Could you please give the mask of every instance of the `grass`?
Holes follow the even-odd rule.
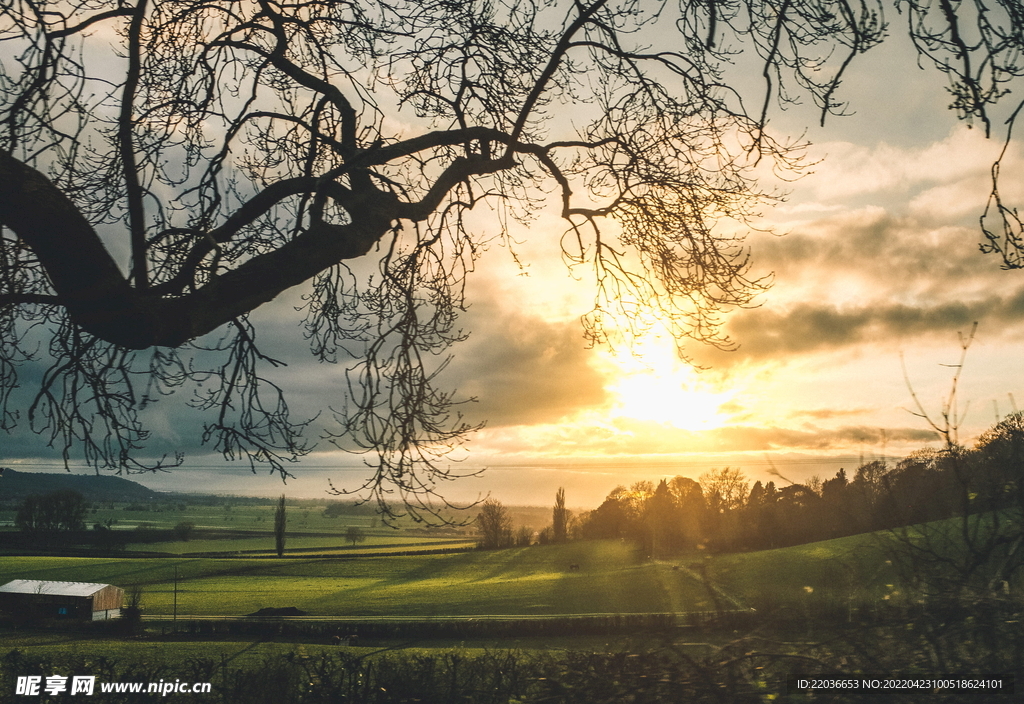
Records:
[[[617,541],[593,541],[564,545],[442,555],[340,559],[322,558],[299,559],[91,558],[11,557],[0,566],[0,582],[18,578],[100,582],[123,586],[143,584],[146,614],[169,614],[173,610],[174,570],[178,570],[178,612],[196,615],[243,615],[264,607],[296,606],[314,615],[361,616],[505,615],[579,613],[629,613],[710,609],[705,590],[698,583],[664,564],[639,562],[631,545]],[[580,572],[568,572],[568,564],[581,564]]]
[[[705,557],[695,554],[668,561],[640,561],[632,545],[619,541],[590,541],[561,545],[449,554],[335,559],[328,557],[277,559],[10,557],[0,563],[0,583],[17,578],[81,581],[143,586],[145,613],[153,615],[170,614],[173,609],[175,568],[178,573],[178,614],[241,616],[265,607],[295,606],[313,615],[362,617],[387,616],[538,615],[588,613],[679,612],[713,610],[717,601],[724,608],[800,607],[827,602],[864,604],[884,597],[886,586],[893,581],[873,536],[854,537],[769,551]],[[569,564],[580,564],[580,572],[568,571]]]
[[[209,658],[219,662],[223,659],[234,666],[255,665],[269,656],[298,651],[303,654],[337,653],[340,647],[324,642],[295,642],[228,640],[183,640],[170,637],[149,639],[109,637],[99,638],[91,634],[73,634],[49,631],[7,633],[0,640],[0,651],[18,649],[40,656],[64,656],[103,657],[124,662],[182,662],[192,658]],[[518,638],[500,642],[501,647],[533,651],[562,651],[571,649],[599,652],[633,652],[652,646],[650,636],[642,634],[607,636],[554,636]],[[455,648],[467,655],[479,654],[495,647],[496,641],[405,640],[394,642],[381,642],[364,639],[364,645],[356,647],[343,646],[343,651],[357,655],[370,655],[397,650],[424,655],[444,649]],[[707,644],[694,644],[694,652],[706,650]]]
[[[227,502],[224,506],[196,505],[168,502],[154,504],[141,511],[142,504],[107,504],[100,502],[85,517],[86,526],[91,527],[96,523],[114,522],[114,529],[130,529],[142,526],[157,529],[171,529],[182,521],[194,523],[198,529],[262,531],[273,534],[275,506]],[[397,535],[421,533],[422,526],[408,519],[399,521],[399,531],[381,525],[379,520],[371,516],[359,515],[343,515],[331,518],[323,515],[326,505],[297,506],[287,505],[288,530],[293,532],[343,535],[348,527],[358,527],[365,531],[387,533]],[[13,524],[16,514],[14,510],[0,510],[0,525]],[[473,532],[471,528],[455,528],[456,532]]]
[[[295,606],[320,616],[534,615],[712,610],[717,602],[725,608],[754,607],[760,612],[779,610],[770,620],[772,645],[764,667],[791,667],[771,659],[790,646],[803,655],[826,657],[833,671],[843,671],[854,651],[803,651],[811,642],[826,635],[830,644],[838,622],[825,619],[813,633],[818,616],[834,615],[837,607],[882,604],[897,581],[892,566],[887,563],[883,532],[760,552],[711,555],[696,553],[655,561],[642,560],[632,545],[619,541],[595,541],[487,552],[381,557],[272,559],[152,558],[97,558],[13,557],[0,561],[0,583],[16,578],[109,582],[123,586],[143,584],[145,614],[169,614],[174,594],[173,573],[179,570],[179,614],[242,615],[266,606]],[[220,672],[254,678],[284,663],[318,665],[322,656],[341,662],[343,671],[358,661],[384,667],[392,655],[408,659],[404,679],[428,666],[447,676],[473,658],[502,658],[510,647],[523,664],[535,657],[572,659],[574,650],[612,655],[584,661],[580,682],[597,681],[621,654],[629,664],[651,652],[679,654],[680,661],[699,663],[711,655],[721,661],[716,647],[730,648],[736,637],[732,630],[686,631],[610,636],[570,636],[464,640],[416,640],[389,635],[375,641],[364,633],[359,647],[329,645],[323,632],[298,634],[291,643],[281,634],[247,642],[238,635],[161,637],[166,622],[151,621],[148,638],[135,639],[50,631],[0,631],[0,655],[15,648],[34,657],[96,662],[101,659],[172,669],[156,671],[155,678],[199,662],[227,665]],[[660,660],[625,685],[630,693],[640,684],[666,681]],[[883,641],[891,646],[917,642],[907,623],[886,630]],[[774,671],[752,684],[778,686]],[[896,649],[887,662],[898,662],[910,652]],[[607,687],[620,685],[619,671],[613,671]],[[747,653],[736,650],[736,662],[746,662]],[[559,682],[566,676],[560,664],[554,671]],[[658,650],[664,639],[672,639],[671,648]],[[945,530],[945,523],[917,530]],[[871,642],[882,632],[872,624]],[[538,670],[537,683],[552,674]],[[607,695],[603,683],[593,694]]]
[[[365,541],[353,545],[345,540],[344,535],[309,537],[286,537],[286,552],[317,550],[318,554],[335,553],[343,554],[353,551],[369,551],[423,549],[475,546],[475,542],[449,538],[434,538],[403,535],[383,535],[365,534]],[[269,533],[264,537],[221,539],[209,539],[167,542],[127,544],[126,549],[130,551],[154,551],[175,554],[249,552],[258,551],[276,555],[273,533]]]
[[[818,606],[828,600],[845,605],[864,606],[883,598],[896,579],[892,566],[887,563],[883,548],[883,535],[866,534],[773,550],[719,555],[709,560],[708,575],[728,594],[736,595],[747,605],[762,611],[776,608]]]

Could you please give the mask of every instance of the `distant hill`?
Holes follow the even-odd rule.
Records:
[[[41,473],[19,472],[8,467],[0,477],[0,503],[19,502],[29,495],[42,494],[64,489],[69,489],[79,492],[89,501],[147,501],[162,497],[160,494],[136,482],[114,476],[86,475],[63,473]]]

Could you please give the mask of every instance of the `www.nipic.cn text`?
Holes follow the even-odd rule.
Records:
[[[205,694],[211,692],[211,682],[182,682],[181,680],[152,682],[101,682],[97,684],[95,676],[66,676],[54,675],[49,677],[35,676],[21,676],[17,678],[15,695],[27,696],[56,695],[66,693],[70,695],[93,695],[97,693],[143,693],[166,696],[170,694]]]

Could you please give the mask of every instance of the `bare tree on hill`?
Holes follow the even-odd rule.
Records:
[[[290,416],[284,391],[267,378],[278,361],[261,352],[250,313],[294,286],[302,287],[305,333],[315,358],[348,363],[348,396],[335,404],[333,442],[368,455],[369,476],[360,491],[389,515],[439,516],[442,483],[460,475],[443,458],[472,428],[457,411],[457,395],[434,386],[452,345],[465,337],[457,322],[468,276],[487,241],[507,241],[509,221],[526,222],[552,202],[564,221],[563,258],[594,284],[595,305],[582,321],[591,342],[640,335],[658,323],[679,340],[731,346],[719,328],[723,311],[748,304],[766,282],[750,279],[743,242],[718,223],[730,218],[742,221],[777,196],[758,187],[752,169],[765,164],[786,172],[800,171],[799,147],[775,139],[764,129],[775,106],[804,98],[826,115],[843,112],[838,87],[853,58],[881,41],[887,30],[881,2],[682,0],[676,3],[599,0],[557,3],[372,0],[312,0],[305,2],[207,0],[11,0],[0,12],[0,426],[26,424],[69,458],[77,452],[98,469],[145,470],[182,460],[146,461],[142,407],[184,386],[197,391],[193,404],[207,416],[202,440],[222,455],[287,475],[287,464],[311,450],[307,420]],[[1024,67],[1024,21],[1014,0],[955,4],[924,0],[899,4],[919,52],[948,76],[959,117],[990,125],[989,110]],[[754,59],[764,80],[756,94],[745,96],[725,79],[739,50]],[[486,233],[472,229],[466,214],[482,206],[496,209]],[[22,413],[12,402],[13,388],[31,383],[35,397]]]
[[[495,549],[509,547],[513,544],[513,522],[510,514],[500,501],[490,498],[482,503],[476,521],[477,527],[481,534],[480,548],[488,549]]]

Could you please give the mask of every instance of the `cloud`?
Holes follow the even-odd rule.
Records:
[[[1014,337],[1024,334],[1024,277],[1000,270],[998,261],[977,251],[978,230],[964,227],[931,227],[912,216],[895,216],[878,207],[867,207],[811,221],[784,237],[760,237],[754,244],[754,257],[762,267],[775,269],[775,286],[764,298],[762,307],[731,312],[725,328],[740,349],[728,354],[708,349],[693,349],[697,362],[719,369],[750,361],[779,360],[783,357],[838,350],[868,344],[905,345],[916,339],[968,330],[976,320],[991,336]]]
[[[757,268],[776,271],[776,287],[767,295],[770,300],[812,288],[828,300],[847,299],[850,292],[844,285],[855,285],[859,295],[887,296],[897,292],[905,297],[914,295],[936,297],[953,287],[976,286],[978,278],[1005,277],[996,258],[980,253],[978,245],[983,236],[976,227],[950,226],[933,226],[912,215],[898,215],[877,206],[865,206],[794,225],[785,236],[762,236],[752,240],[752,252]]]
[[[472,418],[486,419],[489,427],[556,422],[581,410],[604,405],[609,401],[604,375],[594,366],[594,356],[586,347],[578,321],[550,322],[511,308],[499,308],[493,298],[484,297],[477,300],[463,321],[472,332],[469,339],[456,347],[454,360],[444,380],[457,388],[461,397],[475,397],[477,402],[463,409]]]
[[[974,321],[984,318],[990,321],[995,317],[1006,319],[1002,312],[1016,310],[1015,302],[994,297],[973,303],[951,302],[929,307],[881,304],[843,309],[830,305],[800,304],[781,312],[763,309],[740,313],[730,322],[730,331],[742,344],[733,356],[740,358],[776,358],[782,355],[805,353],[850,346],[879,340],[896,341],[923,334],[968,329]],[[1020,323],[1019,310],[1013,321]],[[1016,298],[1024,295],[1024,291],[1018,291]]]
[[[827,420],[835,418],[869,414],[878,409],[865,407],[863,408],[835,409],[836,408],[800,409],[794,410],[789,412],[788,417],[793,419],[802,418],[809,418],[817,420]]]
[[[847,425],[834,428],[824,428],[805,423],[798,427],[774,425],[731,425],[713,429],[696,431],[683,430],[666,423],[617,418],[609,422],[582,422],[553,425],[485,430],[476,443],[478,450],[493,456],[527,454],[552,457],[568,456],[585,457],[643,457],[689,455],[696,453],[762,452],[797,450],[818,452],[849,451],[851,446],[908,446],[912,449],[937,439],[934,432],[920,428]]]
[[[983,132],[961,124],[953,127],[944,139],[921,145],[907,146],[879,142],[872,144],[837,141],[821,143],[813,151],[824,156],[802,190],[804,197],[827,202],[869,198],[877,202],[898,199],[923,215],[946,218],[959,218],[984,205],[989,186],[988,173],[1003,146],[1000,140],[986,138]],[[1007,163],[1019,161],[1019,151],[1014,144],[1006,157]],[[956,199],[947,198],[955,193]]]

